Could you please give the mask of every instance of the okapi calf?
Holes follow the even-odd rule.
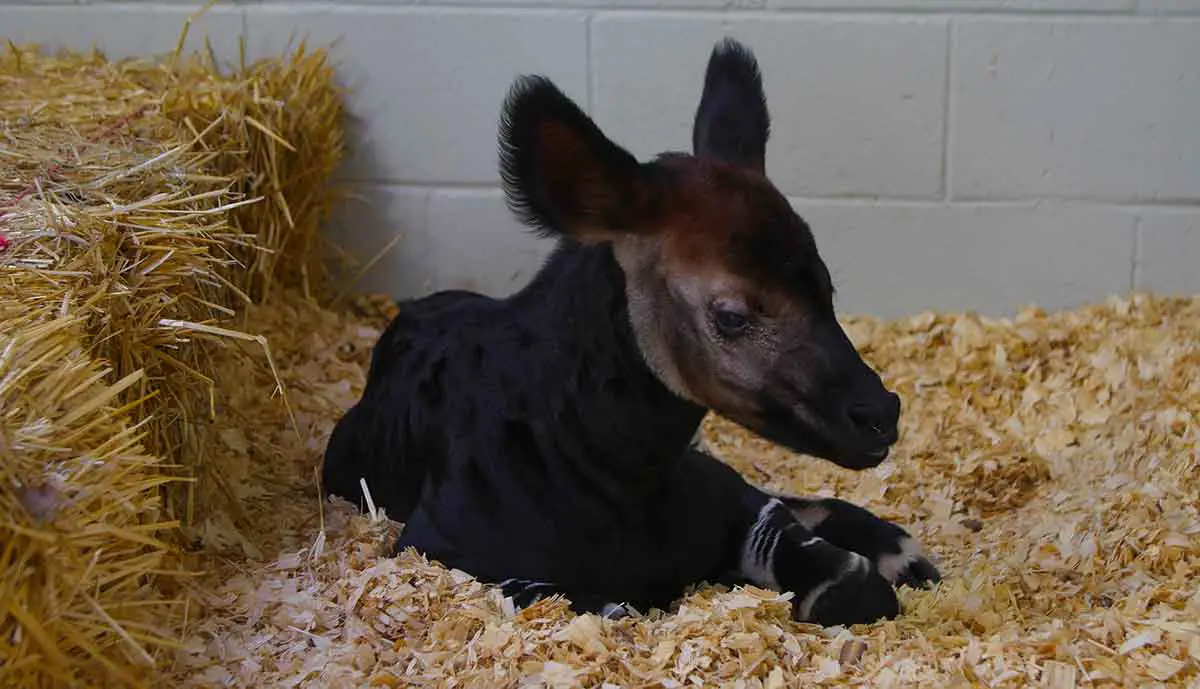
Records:
[[[692,584],[751,584],[794,594],[794,618],[824,624],[862,623],[899,614],[894,584],[924,585],[940,576],[904,529],[845,501],[768,494],[692,444],[704,415],[710,409],[785,447],[858,470],[880,464],[897,438],[899,399],[862,360],[835,318],[832,281],[808,227],[764,174],[769,119],[756,58],[740,44],[726,39],[712,50],[694,126],[692,155],[671,152],[642,163],[607,138],[586,114],[544,77],[518,79],[504,103],[500,137],[502,177],[510,209],[558,245],[531,283],[505,300],[454,290],[407,302],[376,343],[362,399],[336,424],[322,468],[326,491],[353,500],[364,477],[377,504],[406,525],[397,544],[499,586],[521,607],[549,594],[565,596],[574,611],[616,616],[651,607],[666,609]]]

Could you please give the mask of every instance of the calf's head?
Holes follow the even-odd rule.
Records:
[[[743,46],[727,38],[711,54],[694,123],[692,154],[666,153],[644,163],[607,138],[591,119],[545,77],[523,77],[515,83],[504,105],[500,137],[501,170],[509,206],[524,222],[547,236],[566,236],[585,244],[608,243],[624,273],[630,320],[637,344],[650,368],[676,394],[722,415],[783,446],[855,469],[879,465],[896,439],[900,401],[862,360],[835,318],[832,281],[807,225],[765,174],[765,150],[770,124],[757,61]]]

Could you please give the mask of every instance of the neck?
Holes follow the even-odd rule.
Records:
[[[637,485],[650,489],[681,456],[697,430],[707,410],[673,393],[650,369],[638,345],[630,321],[623,273],[608,246],[586,247],[564,243],[558,247],[533,282],[512,299],[521,302],[548,330],[547,335],[561,343],[544,367],[545,374],[555,377],[543,387],[554,390],[546,400],[552,422],[543,427],[545,439],[592,482],[609,483],[625,492]]]

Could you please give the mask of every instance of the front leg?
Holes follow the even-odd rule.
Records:
[[[899,603],[890,583],[867,557],[834,545],[805,527],[781,501],[746,484],[742,506],[759,505],[756,515],[741,544],[738,575],[761,588],[794,592],[793,615],[799,621],[830,625],[868,623],[883,618],[893,618],[900,613]]]
[[[773,494],[792,514],[798,521],[815,535],[841,548],[858,553],[870,559],[882,576],[893,584],[921,588],[940,581],[941,577],[937,569],[923,553],[919,543],[897,524],[881,518],[861,507],[837,498],[810,498],[780,494]]]
[[[825,625],[865,623],[898,615],[900,610],[895,591],[869,558],[831,543],[803,525],[781,500],[748,483],[736,470],[693,445],[687,449],[679,469],[677,485],[686,487],[696,508],[711,514],[717,506],[726,519],[720,567],[724,574],[719,578],[726,583],[748,582],[763,588],[794,593],[793,615],[797,620]],[[689,521],[684,528],[694,528]]]

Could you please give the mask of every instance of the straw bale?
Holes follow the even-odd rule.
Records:
[[[267,341],[240,328],[239,309],[292,286],[314,299],[322,297],[326,278],[316,228],[335,196],[326,186],[341,153],[340,104],[325,51],[306,48],[223,73],[209,54],[109,61],[99,54],[48,53],[9,42],[0,51],[0,310],[0,327],[14,339],[8,353],[46,351],[70,363],[61,376],[95,376],[70,388],[71,378],[55,378],[38,389],[52,395],[33,408],[26,388],[38,382],[37,358],[8,359],[14,383],[3,389],[0,407],[16,426],[0,428],[0,554],[15,567],[2,569],[0,587],[20,594],[0,615],[5,678],[36,684],[58,680],[72,684],[94,665],[104,671],[97,681],[130,679],[171,643],[185,612],[174,599],[176,575],[192,563],[167,545],[203,546],[207,534],[242,543],[250,517],[241,507],[246,454],[215,454],[220,429],[214,422],[225,397],[214,377],[216,355],[239,358],[242,369],[272,370]],[[60,496],[83,496],[52,522],[43,514]],[[40,332],[57,324],[75,340],[39,345]],[[102,459],[112,453],[111,470],[78,470]],[[285,410],[277,383],[264,395]],[[90,433],[107,431],[111,445],[98,445]],[[71,424],[89,421],[86,433]],[[79,405],[94,397],[96,408]]]
[[[332,314],[295,298],[288,306],[250,310],[250,323],[278,346],[281,376],[291,389],[303,433],[289,437],[285,414],[250,391],[239,402],[249,451],[291,467],[276,475],[260,518],[262,563],[229,560],[201,581],[192,595],[198,606],[171,677],[185,686],[594,686],[608,687],[973,686],[1198,686],[1200,676],[1200,423],[1200,300],[1137,296],[1052,315],[1030,309],[1009,320],[934,313],[897,321],[847,319],[853,338],[905,400],[901,439],[894,457],[879,468],[857,473],[783,451],[714,416],[705,421],[705,439],[712,450],[755,482],[771,488],[844,497],[906,524],[931,550],[947,577],[934,591],[901,590],[906,613],[896,620],[849,628],[822,629],[789,621],[787,596],[760,590],[699,587],[672,610],[613,622],[572,614],[556,599],[517,613],[490,588],[410,552],[391,558],[389,547],[403,526],[341,502],[317,503],[312,473],[334,419],[360,393],[367,354],[383,323],[376,301],[365,300],[352,312]]]
[[[300,42],[279,58],[261,60],[224,75],[212,57],[198,54],[176,61],[177,71],[157,70],[151,74],[150,90],[162,93],[161,110],[168,121],[184,124],[189,132],[207,131],[204,140],[215,155],[211,163],[216,173],[230,178],[243,198],[262,198],[262,203],[244,204],[231,209],[230,225],[256,238],[253,246],[232,246],[232,252],[239,262],[232,280],[254,301],[266,301],[277,288],[297,287],[315,300],[331,299],[328,256],[337,249],[318,231],[344,190],[329,183],[344,154],[344,103],[326,50]]]
[[[229,335],[204,326],[231,326],[238,307],[250,300],[263,301],[278,287],[297,286],[313,298],[328,298],[326,264],[318,228],[338,194],[329,182],[342,153],[341,102],[326,52],[302,44],[283,58],[263,60],[224,74],[211,54],[194,54],[109,62],[100,53],[45,55],[34,46],[10,45],[0,56],[0,82],[6,95],[0,105],[5,142],[0,159],[0,229],[16,254],[31,254],[18,269],[33,269],[44,287],[24,298],[55,301],[67,294],[93,313],[88,328],[119,376],[144,367],[147,381],[131,394],[146,395],[150,384],[163,388],[145,410],[152,415],[150,446],[155,452],[200,467],[205,455],[199,432],[187,427],[212,411],[215,392],[204,361],[213,347],[196,341]],[[218,466],[187,500],[209,497],[229,509]]]
[[[133,681],[153,667],[153,650],[173,644],[184,601],[166,599],[152,588],[152,573],[169,570],[170,548],[164,539],[176,526],[163,511],[160,488],[164,480],[159,459],[145,451],[141,441],[146,429],[134,420],[136,405],[122,405],[117,398],[143,378],[141,370],[118,380],[83,347],[85,316],[44,313],[53,306],[26,310],[6,300],[0,309],[5,324],[0,339],[0,531],[0,686],[22,686],[48,680],[79,686],[89,677]]]

